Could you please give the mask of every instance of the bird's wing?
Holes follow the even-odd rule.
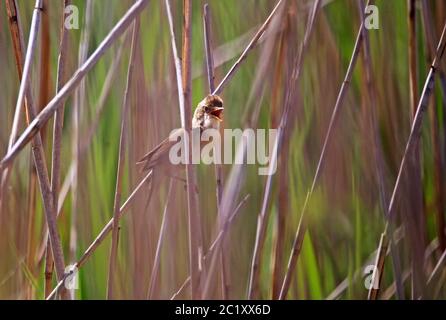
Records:
[[[144,164],[143,171],[148,170],[154,167],[159,161],[163,159],[168,160],[164,157],[167,156],[171,147],[177,143],[176,139],[172,141],[168,138],[166,138],[160,143],[140,159],[136,164]],[[179,129],[170,135],[176,135],[183,129]]]

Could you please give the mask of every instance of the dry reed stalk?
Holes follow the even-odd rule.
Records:
[[[23,36],[21,28],[19,9],[15,0],[9,0],[5,2],[11,36],[12,40],[14,56],[16,64],[19,80],[21,81],[23,72],[24,56],[23,50],[24,46]],[[28,181],[27,203],[28,221],[27,235],[26,264],[31,271],[33,268],[33,246],[35,218],[36,181],[36,174],[32,158],[32,152],[30,152],[29,176]],[[8,147],[12,146],[16,138],[23,106],[20,106],[15,112]],[[4,172],[0,172],[0,213],[2,210],[2,202],[4,186],[6,186],[11,172],[11,168],[7,168]],[[31,293],[31,287],[28,287],[27,297],[30,297]],[[25,104],[27,102],[25,96]],[[25,105],[25,111],[27,109]]]
[[[372,274],[372,278],[371,285],[368,292],[368,300],[376,300],[378,297],[379,290],[381,286],[381,282],[384,271],[384,266],[388,248],[389,248],[389,244],[390,240],[388,238],[387,234],[388,224],[384,231],[381,235],[379,244],[374,264],[374,269]]]
[[[81,119],[83,114],[81,106],[86,105],[87,103],[85,79],[82,79],[79,84],[74,93],[73,99],[72,122],[72,137],[71,151],[74,167],[71,184],[71,208],[69,242],[69,257],[70,261],[74,261],[77,253],[78,239],[78,220],[79,213],[82,209],[81,204],[79,199],[82,188],[80,185],[80,178],[79,174],[82,170],[81,166],[80,155],[81,140],[80,136],[81,132]],[[92,0],[87,0],[85,6],[85,16],[80,37],[78,52],[78,65],[80,66],[84,64],[88,57],[89,44],[92,28],[93,2]]]
[[[49,234],[52,250],[56,268],[56,275],[59,280],[63,279],[65,266],[62,246],[57,228],[57,224],[55,218],[55,214],[48,174],[41,137],[39,132],[34,138],[32,142],[32,147],[34,160],[39,182]],[[16,109],[22,107],[24,100],[27,111],[27,122],[29,123],[35,118],[36,112],[35,107],[32,102],[32,95],[30,85],[30,74],[32,61],[34,56],[43,2],[40,0],[36,0],[31,26],[27,51],[23,67],[23,72]]]
[[[435,30],[434,19],[431,13],[431,9],[427,0],[421,0],[422,21],[424,29],[426,41],[428,56],[429,60],[428,63],[430,63],[434,57],[436,48],[435,46],[437,42],[437,35]],[[439,76],[441,80],[440,87],[442,91],[444,96],[446,96],[446,78],[445,71],[441,69],[439,71]],[[436,10],[436,8],[433,9]]]
[[[381,141],[379,136],[376,112],[376,88],[372,78],[372,64],[370,50],[370,41],[368,32],[364,28],[363,32],[364,42],[364,47],[362,51],[363,62],[365,69],[365,82],[367,87],[366,98],[366,104],[367,108],[370,112],[369,120],[373,138],[373,147],[375,162],[375,167],[378,186],[380,207],[383,213],[385,219],[387,219],[387,213],[388,197],[386,187],[384,181],[382,151]],[[375,300],[378,294],[382,277],[382,271],[384,268],[385,259],[390,242],[387,236],[388,223],[385,229],[381,236],[376,255],[374,264],[376,267],[372,276],[372,285],[369,289],[368,296],[368,300]],[[363,23],[364,21],[364,6],[362,2],[358,2],[360,16]],[[396,280],[400,278],[400,272],[394,272]],[[392,245],[391,250],[393,249],[392,254],[396,253]],[[394,259],[394,265],[397,265],[395,261]],[[380,276],[376,279],[376,275]],[[376,282],[378,286],[374,286]]]
[[[415,116],[418,99],[418,92],[417,69],[417,51],[416,28],[416,13],[415,0],[407,0],[408,4],[408,29],[409,43],[408,47],[409,55],[409,74],[410,82],[409,80],[410,88],[410,101],[412,113],[412,116]]]
[[[403,157],[400,164],[397,178],[394,187],[387,212],[390,220],[394,215],[395,206],[394,205],[400,186],[401,177],[406,165],[407,158],[411,156],[415,149],[414,149],[420,138],[421,134],[421,126],[423,118],[423,115],[428,105],[429,98],[432,93],[434,85],[434,76],[438,66],[439,62],[443,57],[446,45],[446,24],[444,25],[442,35],[437,47],[435,56],[425,83],[423,91],[420,98],[415,116],[412,125],[410,134],[408,139]],[[381,255],[377,254],[379,260]]]
[[[270,211],[268,209],[269,202],[272,186],[272,179],[273,175],[271,171],[277,164],[279,152],[279,146],[281,146],[284,133],[284,129],[288,123],[289,111],[291,107],[292,96],[297,91],[297,87],[300,77],[303,61],[314,26],[315,19],[320,8],[321,0],[314,1],[313,8],[308,18],[307,25],[305,32],[304,38],[294,62],[292,75],[289,80],[288,88],[290,88],[285,98],[283,110],[278,129],[273,151],[268,169],[270,173],[267,177],[261,209],[258,218],[256,237],[254,248],[247,294],[248,299],[252,299],[256,297],[258,293],[258,281],[260,270],[259,266],[261,261]]]
[[[421,170],[421,162],[419,146],[417,144],[414,151],[414,157],[410,159],[408,164],[410,172],[413,172],[411,182],[409,189],[411,195],[410,199],[411,205],[408,213],[411,216],[406,219],[408,229],[412,229],[412,237],[409,237],[409,242],[412,249],[412,298],[421,295],[421,287],[424,280],[422,279],[423,267],[417,263],[422,257],[424,245],[424,238],[425,222],[423,206],[423,196]],[[411,123],[415,115],[418,101],[417,61],[416,19],[416,13],[415,0],[407,0],[408,8],[408,31],[409,41],[408,45],[409,67],[410,105],[411,111]]]
[[[225,43],[215,48],[213,56],[214,56],[214,67],[215,69],[232,60],[238,56],[243,53],[243,52],[249,44],[253,37],[256,33],[258,29],[262,27],[262,25],[258,26],[254,26],[247,31],[240,35],[236,38]],[[268,32],[264,32],[258,40],[253,46],[256,46],[261,44],[281,30],[279,28],[274,30],[268,30]],[[192,79],[194,80],[203,76],[203,68],[197,68],[192,69]],[[297,12],[298,19],[307,14],[306,10]],[[329,4],[332,0],[328,1],[324,1],[321,4],[321,8],[322,8]],[[308,5],[304,8],[309,10],[313,7],[313,3],[308,3]]]
[[[20,18],[17,4],[15,0],[6,0],[6,6],[10,31],[12,39],[13,48],[14,56],[19,76],[19,79],[22,79],[24,60],[25,55],[23,51],[24,46],[23,34],[21,29]],[[15,141],[17,137],[18,129],[22,107],[21,105],[20,107],[15,109],[12,127],[8,145],[8,150],[10,150]]]
[[[400,164],[396,181],[394,187],[389,205],[387,214],[390,220],[395,215],[395,203],[398,193],[402,176],[406,168],[408,159],[413,156],[416,151],[421,135],[421,127],[424,114],[428,106],[430,97],[433,91],[435,82],[435,74],[438,66],[444,54],[446,46],[446,25],[445,23],[437,48],[436,53],[424,85],[423,90],[418,103],[417,109],[411,128],[410,134],[407,141],[403,157]],[[419,291],[415,291],[414,294],[419,294],[423,291],[424,287],[418,287]],[[416,296],[413,298],[417,298],[420,296]],[[417,285],[421,285],[418,282]]]
[[[113,284],[113,278],[115,274],[117,256],[118,244],[120,206],[125,158],[126,136],[128,111],[130,103],[130,90],[133,83],[133,74],[136,46],[139,39],[139,17],[134,22],[131,48],[130,57],[128,65],[126,84],[122,106],[121,117],[121,123],[118,160],[114,202],[112,232],[112,240],[110,252],[109,266],[107,286],[107,299],[114,299]]]
[[[437,230],[437,235],[439,239],[441,251],[446,249],[446,225],[444,216],[446,200],[445,201],[446,188],[443,177],[445,170],[442,160],[441,143],[440,139],[438,114],[433,105],[430,109],[432,143],[434,148],[434,164],[436,175],[434,175],[436,193],[435,197],[436,211],[435,210],[437,222],[436,224]],[[436,37],[434,28],[432,24],[433,20],[429,8],[428,0],[422,0],[421,5],[422,19],[425,35],[427,50],[427,54],[429,61],[433,60],[435,52],[435,41]],[[443,95],[446,96],[446,87],[441,84],[446,83],[444,71],[440,69],[439,74],[441,81],[440,86],[443,92]],[[430,103],[434,103],[434,99],[432,98]]]
[[[191,161],[187,161],[186,166],[187,193],[188,213],[189,241],[189,250],[191,282],[191,295],[192,299],[196,299],[201,296],[200,279],[201,268],[199,262],[201,258],[202,249],[201,226],[199,212],[199,206],[195,166],[191,164]],[[183,0],[183,37],[182,60],[182,82],[183,88],[185,125],[184,130],[191,136],[192,103],[191,88],[192,90],[191,67],[192,24],[192,0]],[[188,150],[186,158],[190,160],[192,153],[192,147],[190,143],[185,150]]]
[[[62,107],[56,111],[54,119],[53,130],[52,156],[51,179],[51,190],[53,198],[54,207],[57,211],[56,218],[58,215],[59,210],[57,210],[59,205],[58,200],[59,192],[60,176],[61,158],[60,160],[61,150],[62,136],[64,112],[64,103]],[[60,30],[60,40],[58,61],[57,74],[56,94],[61,89],[65,82],[67,77],[66,68],[67,51],[68,47],[67,38],[68,34],[64,26],[66,16],[65,12],[65,8],[71,4],[71,0],[64,0],[64,4],[62,10],[62,18]],[[53,268],[53,262],[51,249],[49,239],[46,246],[45,273],[45,297],[47,297],[51,291],[51,287]],[[43,239],[47,239],[46,235]]]
[[[277,161],[279,150],[279,143],[283,136],[283,132],[288,114],[285,109],[280,125],[277,130],[277,135],[269,164],[268,175],[264,191],[264,196],[262,201],[261,212],[259,213],[257,227],[256,236],[249,280],[247,298],[251,300],[255,298],[258,294],[258,281],[260,270],[260,263],[266,234],[266,230],[269,216],[269,211],[267,210],[272,187],[272,178],[273,174],[271,170],[277,166]]]
[[[215,83],[213,54],[213,50],[211,28],[211,20],[209,6],[206,2],[203,9],[204,42],[206,61],[207,77],[208,81],[209,93],[212,93],[215,89]],[[222,299],[225,300],[228,298],[230,290],[230,285],[229,278],[230,274],[229,269],[229,265],[226,261],[223,250],[220,257],[221,263],[221,281]],[[214,165],[215,169],[216,185],[216,198],[218,218],[220,221],[221,217],[220,207],[223,190],[223,174],[222,165],[216,160]],[[216,150],[214,148],[214,155],[216,154]]]
[[[181,67],[181,61],[179,57],[175,39],[174,26],[173,21],[170,4],[170,0],[165,0],[166,12],[168,20],[172,51],[174,62],[176,74],[177,86],[179,106],[181,125],[183,128],[185,125],[185,120],[186,118],[184,112],[184,103],[183,88],[182,79],[183,79]]]
[[[21,27],[19,10],[15,0],[8,0],[5,2],[6,6],[6,10],[8,18],[8,26],[11,34],[14,57],[20,81],[22,79],[23,67],[25,54],[23,52],[23,48],[25,47]],[[8,150],[11,148],[16,139],[21,115],[22,106],[15,109],[12,127],[8,145]],[[5,188],[11,172],[11,168],[3,168],[0,164],[0,211],[2,211],[2,206]]]
[[[326,152],[332,136],[332,132],[339,114],[348,88],[352,77],[353,71],[359,55],[363,39],[363,34],[364,24],[361,23],[353,51],[347,71],[339,92],[331,117],[317,166],[309,192],[307,194],[301,213],[300,219],[293,243],[292,250],[289,259],[285,276],[283,281],[279,299],[285,299],[288,292],[292,277],[294,273],[297,262],[302,246],[307,227],[307,219],[306,217],[308,204],[320,177],[321,170],[325,160]]]
[[[216,46],[213,51],[214,69],[216,69],[220,67],[224,64],[240,56],[254,36],[260,26],[254,26],[240,35],[235,38],[224,43],[219,46]],[[275,36],[275,30],[269,30],[257,41],[256,46],[264,43],[268,39]],[[192,72],[192,79],[194,80],[203,76],[204,75],[203,68],[195,67]]]
[[[242,175],[244,171],[242,165],[234,165],[232,168],[225,185],[222,197],[220,212],[221,219],[224,221],[229,217],[234,208],[234,204],[238,196],[238,192],[240,191],[242,180]],[[241,56],[235,63],[221,82],[219,86],[221,88],[240,65],[240,62],[246,58],[246,54],[250,51],[259,40],[262,34],[264,33],[272,18],[275,14],[280,4],[280,0],[274,8],[268,17],[242,54]],[[211,277],[213,273],[213,269],[216,265],[215,261],[211,261],[207,278],[204,282],[204,291],[203,298],[206,298],[211,288]],[[253,141],[247,141],[247,143],[240,143],[237,148],[235,158],[236,158],[235,162],[239,163],[246,155],[247,150],[246,146]],[[258,116],[258,112],[253,112],[251,119],[251,125],[255,122],[256,117]],[[260,107],[262,99],[256,99],[258,108]],[[213,260],[217,259],[218,255],[212,255]],[[218,94],[218,88],[212,94]],[[259,82],[256,84],[260,85],[264,82]],[[251,94],[256,91],[252,89]],[[224,226],[224,222],[219,224]],[[257,85],[253,88],[257,89]],[[262,71],[265,68],[261,68]]]
[[[445,250],[438,261],[434,269],[430,275],[427,282],[427,286],[429,286],[433,284],[437,278],[439,272],[444,270],[444,265],[446,261],[446,250]]]
[[[99,246],[110,232],[112,229],[113,219],[111,219],[104,227],[95,239],[89,246],[79,260],[74,264],[74,268],[79,269],[86,263],[93,253]],[[230,216],[224,229],[221,230],[210,247],[207,254],[202,259],[208,259],[217,246],[222,240],[227,233],[230,226],[239,212],[244,203],[245,204],[249,197],[247,194],[238,205]],[[119,220],[125,214],[135,196],[152,176],[152,171],[149,171],[133,190],[121,207],[120,209]],[[46,299],[50,300],[54,298],[62,286],[65,278],[71,274],[66,274],[64,278],[60,281]],[[186,279],[185,284],[190,281],[190,276]]]
[[[203,264],[207,261],[212,258],[210,265],[211,265],[210,270],[215,266],[217,259],[214,259],[214,256],[220,251],[223,244],[228,231],[235,218],[239,212],[241,208],[247,201],[250,195],[248,194],[243,198],[234,210],[234,211],[230,216],[225,222],[225,224],[221,227],[219,232],[212,243],[207,252],[202,258]],[[172,300],[182,292],[190,283],[191,277],[189,276],[180,288],[171,298],[170,300]],[[206,291],[208,291],[210,287],[210,282],[211,281],[207,280],[204,286],[204,292],[203,296],[205,297],[207,296]]]
[[[104,109],[106,100],[109,95],[111,88],[119,67],[123,49],[125,42],[122,42],[115,56],[106,76],[100,95],[95,107],[96,113],[94,119],[91,124],[86,137],[82,138],[82,144],[80,150],[80,159],[82,160],[91,144],[98,126],[101,115]],[[57,217],[59,217],[63,205],[72,183],[74,172],[74,161],[72,161],[67,171],[68,171],[64,180],[60,192],[58,192],[57,209]],[[45,250],[48,239],[48,234],[47,229],[45,229],[43,239],[45,240],[41,243],[37,260],[40,261]]]
[[[14,159],[17,155],[36,133],[48,120],[55,111],[60,107],[60,103],[66,100],[78,85],[80,81],[104,54],[107,50],[126,29],[132,21],[144,8],[147,4],[149,0],[138,0],[125,14],[104,39],[87,61],[78,69],[61,90],[59,94],[54,97],[25,130],[7,154],[3,158],[0,162],[0,169],[4,170]],[[248,52],[257,44],[282,0],[279,0],[270,15],[258,31],[234,65],[230,69],[213,94],[218,94],[229,79],[238,68],[240,64],[246,57]],[[168,4],[169,0],[166,0],[166,4]]]
[[[203,9],[203,16],[204,42],[206,61],[206,65],[208,84],[210,94],[215,90],[215,86],[214,79],[215,81],[214,70],[213,51],[213,47],[211,31],[211,19],[210,15],[209,6],[206,2]]]
[[[326,300],[335,300],[339,298],[341,294],[343,294],[348,288],[351,283],[363,279],[364,271],[366,267],[374,263],[375,260],[378,253],[378,248],[372,252],[364,262],[363,262],[361,267],[354,272],[352,277],[349,276],[339,283],[333,291],[327,296]],[[400,243],[404,236],[404,230],[402,226],[401,226],[395,230],[393,234],[393,242],[392,242],[395,246]],[[390,249],[386,251],[386,255],[390,254]]]
[[[85,251],[84,253],[74,265],[73,264],[73,269],[78,269],[82,267],[86,262],[92,254],[103,241],[110,232],[111,232],[113,224],[113,217],[103,228],[94,240]],[[126,212],[130,205],[132,201],[141,189],[147,182],[152,176],[152,170],[144,176],[133,190],[124,203],[121,205],[118,218],[121,219]],[[58,282],[56,286],[50,294],[46,299],[50,300],[54,298],[58,292],[67,276],[71,274],[66,274],[64,278]]]
[[[248,121],[245,121],[247,127],[251,128],[256,126],[260,110],[263,100],[263,95],[262,90],[266,83],[264,79],[266,75],[268,63],[265,63],[270,59],[275,39],[270,37],[259,59],[262,63],[261,67],[256,70],[256,78],[249,95],[247,105],[250,105],[252,100],[255,104],[254,110],[248,117]],[[227,219],[234,210],[235,203],[241,190],[242,181],[245,170],[243,165],[234,165],[231,169],[224,187],[222,198],[220,211],[223,219]],[[235,158],[235,163],[240,163],[240,161],[246,157],[247,149],[246,145],[253,141],[247,141],[247,143],[240,143],[237,147]],[[268,34],[274,34],[277,29],[272,26],[268,29]],[[212,275],[211,269],[209,270],[207,275]],[[275,18],[280,19],[276,12]],[[215,263],[211,263],[211,266],[215,266]],[[259,39],[258,43],[262,42]]]
[[[220,211],[223,223],[219,223],[220,227],[225,225],[225,221],[229,218],[231,213],[234,211],[235,203],[241,190],[241,187],[245,170],[243,165],[233,165],[229,174],[224,188]],[[215,260],[221,255],[217,254],[213,254],[211,263],[205,265],[209,265],[207,276],[203,283],[204,283],[203,298],[208,298],[207,294],[210,293],[212,284],[211,278],[214,273],[213,271],[217,264]],[[241,159],[244,159],[247,153],[247,145],[253,141],[248,138],[246,143],[239,143],[236,150],[235,159],[235,163],[241,163]],[[258,101],[258,105],[261,105],[262,97]]]
[[[48,4],[49,0],[43,0],[42,6],[41,21],[40,44],[40,50],[39,77],[39,93],[37,105],[39,111],[46,105],[51,97],[50,87],[52,83],[50,65],[51,44],[50,31],[50,8]],[[41,133],[43,141],[46,142],[46,130],[42,130]]]
[[[363,34],[364,40],[364,45],[362,53],[363,61],[365,68],[365,73],[364,75],[367,89],[366,96],[367,109],[370,110],[370,127],[372,131],[373,141],[373,149],[375,164],[375,168],[378,186],[380,207],[387,224],[384,232],[382,233],[376,256],[375,266],[378,268],[374,270],[379,272],[372,275],[373,279],[373,283],[377,284],[378,289],[375,289],[376,286],[371,286],[368,293],[368,299],[376,299],[378,294],[382,277],[385,259],[384,253],[389,247],[392,260],[392,267],[397,290],[397,297],[404,300],[404,290],[402,282],[402,276],[399,253],[394,243],[387,234],[394,234],[393,224],[387,220],[386,211],[388,204],[389,195],[384,180],[384,175],[383,171],[384,165],[381,140],[379,134],[377,115],[377,90],[373,78],[372,65],[370,49],[370,41],[368,32],[364,30]],[[365,9],[362,3],[358,2],[361,20],[364,21]],[[380,275],[377,279],[373,278],[378,274]],[[372,0],[369,4],[373,4]]]
[[[25,47],[21,27],[19,9],[15,0],[7,0],[5,2],[11,36],[12,40],[14,56],[19,77],[21,81],[23,71],[24,57],[23,48]],[[33,240],[35,216],[36,182],[36,174],[32,158],[32,152],[30,152],[30,158],[28,186],[27,213],[28,211],[27,246],[27,254],[26,263],[29,269],[33,270]],[[27,110],[27,106],[19,106],[21,107],[15,109],[12,128],[8,145],[8,151],[15,141],[17,134],[23,107]],[[0,165],[0,212],[2,212],[3,192],[8,182],[12,168],[10,167],[3,170]],[[28,298],[30,295],[30,287],[28,293]],[[25,103],[27,103],[25,96]]]
[[[426,261],[427,262],[438,249],[439,247],[439,243],[438,238],[434,238],[427,247],[424,254],[424,261]],[[392,298],[392,297],[396,292],[397,291],[395,282],[393,282],[387,289],[382,292],[380,299],[383,300],[388,300]],[[403,284],[408,280],[411,275],[411,270],[410,268],[402,272],[402,282]],[[430,291],[425,291],[428,292]]]
[[[40,43],[39,84],[39,91],[37,107],[38,112],[48,101],[50,97],[50,86],[51,82],[50,65],[50,29],[48,0],[44,0],[42,4],[41,22]],[[28,244],[27,249],[28,265],[31,272],[33,272],[34,264],[31,267],[31,262],[34,257],[35,242],[33,238],[33,232],[35,223],[36,205],[35,207],[36,193],[36,183],[37,177],[34,166],[30,160],[30,170],[28,186],[29,192],[28,213],[29,211],[28,222]],[[46,131],[44,128],[41,132],[42,141],[45,142],[46,138]],[[31,286],[27,297],[31,299]],[[30,154],[32,156],[31,151]]]
[[[36,188],[37,176],[32,156],[32,150],[29,153],[29,159],[30,159],[28,167],[29,167],[28,188],[27,199],[28,225],[27,232],[26,265],[29,270],[35,270],[35,242],[36,202]],[[28,297],[31,297],[32,291],[32,286],[29,287]]]
[[[285,249],[286,217],[289,210],[289,171],[285,159],[288,159],[289,149],[289,137],[290,133],[287,132],[284,136],[283,151],[280,161],[285,161],[283,166],[279,164],[278,183],[278,211],[276,217],[276,225],[273,254],[272,269],[272,299],[277,299],[280,293],[280,288],[282,279],[284,250]],[[286,28],[282,33],[280,38],[276,64],[274,72],[274,79],[272,91],[271,106],[271,128],[276,128],[278,120],[277,116],[279,113],[279,93],[283,83],[281,75],[285,68],[286,53],[288,50],[288,41],[285,39],[291,35],[288,29],[290,26],[290,14],[288,13],[286,20]]]
[[[190,284],[190,275],[183,283],[177,291],[171,296],[170,300],[174,300],[186,289],[187,289]]]
[[[159,234],[157,244],[155,256],[150,278],[147,294],[147,299],[152,299],[153,297],[160,266],[161,255],[161,251],[163,240],[165,237],[165,235],[169,221],[168,211],[171,200],[175,198],[173,193],[175,186],[175,180],[171,178],[169,184],[163,215]]]
[[[191,0],[183,0],[183,52],[182,61],[178,58],[178,54],[175,42],[175,38],[172,15],[170,7],[170,0],[165,0],[166,9],[170,30],[172,48],[177,80],[181,121],[182,126],[189,134],[191,131],[192,106],[191,95],[191,39],[192,35],[191,24]],[[196,180],[195,171],[189,160],[186,166],[187,196],[188,212],[189,259],[190,271],[192,281],[191,292],[192,299],[197,299],[200,295],[199,291],[200,275],[199,264],[200,254],[202,254],[201,225],[199,222],[200,219],[198,211],[198,195],[195,190],[196,186]],[[191,146],[185,146],[187,151],[187,159],[189,159],[191,154]]]
[[[434,197],[435,208],[436,228],[437,235],[439,239],[441,251],[446,249],[446,234],[445,211],[445,202],[446,189],[444,179],[443,179],[445,171],[442,156],[442,146],[439,127],[439,118],[435,106],[435,99],[433,95],[430,101],[432,106],[429,110],[429,115],[431,126],[431,136],[433,148],[434,168],[435,173],[433,177],[434,181],[434,188],[435,192]]]
[[[247,56],[250,50],[253,49],[266,30],[274,15],[282,2],[282,0],[279,0],[265,21],[254,36],[248,45],[242,53],[238,59],[230,69],[213,92],[213,94],[220,94],[224,87],[234,74],[241,64],[241,63]]]
[[[0,168],[4,169],[11,164],[14,159],[18,154],[30,141],[49,119],[67,98],[76,89],[80,82],[91,69],[107,51],[110,47],[124,32],[133,20],[138,16],[148,3],[148,0],[138,0],[126,13],[108,34],[94,52],[90,56],[87,60],[74,74],[67,82],[59,92],[35,118],[28,126],[12,147],[3,158],[0,163]]]

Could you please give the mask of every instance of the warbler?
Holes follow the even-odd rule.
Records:
[[[224,109],[223,104],[223,100],[217,95],[210,94],[204,98],[201,102],[199,102],[195,110],[192,120],[192,129],[200,128],[200,133],[207,129],[214,129],[218,130],[223,119],[223,113]],[[173,140],[168,137],[140,159],[136,164],[143,164],[143,171],[148,171],[161,164],[164,164],[168,166],[170,171],[169,151],[171,147],[177,143],[177,141]],[[183,133],[184,129],[182,128],[170,134],[177,137]]]

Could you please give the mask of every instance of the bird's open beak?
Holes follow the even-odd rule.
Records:
[[[209,113],[218,120],[220,121],[224,120],[222,119],[222,115],[224,108],[222,107],[219,107],[215,108]]]

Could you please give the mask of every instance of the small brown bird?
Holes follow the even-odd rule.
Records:
[[[197,105],[192,120],[192,128],[200,128],[201,132],[207,129],[219,129],[220,123],[223,119],[223,100],[217,95],[208,95]],[[150,170],[160,164],[165,164],[169,167],[171,167],[169,159],[169,151],[171,147],[177,143],[177,141],[171,141],[168,137],[159,144],[139,160],[136,164],[144,164],[143,170],[146,171]],[[177,136],[178,132],[174,132],[175,136]],[[182,131],[185,129],[176,129]],[[171,171],[170,168],[166,171]]]

